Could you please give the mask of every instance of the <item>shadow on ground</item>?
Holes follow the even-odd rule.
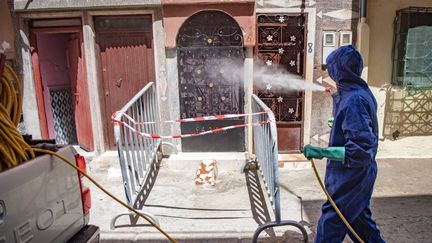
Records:
[[[432,242],[432,195],[414,195],[416,196],[385,197],[373,198],[371,204],[373,214],[384,239],[388,242],[397,243]],[[314,232],[320,215],[320,210],[317,210],[324,201],[318,200],[307,201],[303,201],[305,214],[308,218],[310,222],[314,224],[312,228]],[[346,242],[350,242],[348,239]]]
[[[263,191],[264,185],[262,185],[257,170],[245,170],[245,176],[251,208],[253,218],[258,225],[261,226],[272,221],[269,210],[268,209],[273,207],[267,205],[266,197]],[[296,227],[288,226],[277,226],[270,228],[264,230],[265,234],[261,232],[258,242],[266,243],[269,242],[304,242],[302,234],[297,232]],[[276,227],[277,228],[278,235],[275,231]]]

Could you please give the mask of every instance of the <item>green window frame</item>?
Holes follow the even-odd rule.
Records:
[[[396,86],[407,88],[432,88],[432,8],[418,7],[410,7],[397,11],[394,23],[393,59],[392,84]]]

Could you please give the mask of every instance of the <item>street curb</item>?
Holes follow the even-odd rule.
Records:
[[[388,155],[386,156],[377,156],[376,159],[379,160],[390,160],[388,159],[395,160],[399,160],[410,159],[414,160],[421,159],[432,159],[432,155],[424,156],[394,156]]]
[[[250,232],[197,232],[181,233],[179,232],[170,234],[170,236],[180,243],[237,243],[251,243],[254,231]],[[101,242],[108,243],[122,243],[131,242],[138,243],[136,242],[157,243],[165,243],[169,241],[161,233],[155,232],[131,233],[133,232],[101,232]],[[296,241],[289,241],[292,242],[303,242],[300,232],[292,230],[289,230],[289,238]],[[275,239],[271,240],[270,239],[262,238],[266,233],[262,231],[260,239],[267,243],[274,242]],[[314,238],[312,233],[309,229],[308,234],[309,240]],[[283,233],[279,231],[278,235],[282,235]]]

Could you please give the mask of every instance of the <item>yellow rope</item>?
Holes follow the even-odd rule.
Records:
[[[49,150],[33,148],[26,143],[17,128],[22,112],[22,94],[20,81],[14,71],[9,65],[5,64],[3,74],[0,80],[0,172],[18,165],[35,157],[35,152],[45,153],[59,158],[81,173],[106,194],[118,203],[142,218],[148,222],[166,237],[170,242],[174,243],[178,242],[171,237],[148,217],[126,204],[109,192],[91,177],[83,171],[72,162],[63,157],[63,156]]]
[[[108,191],[90,176],[72,162],[67,159],[61,155],[56,153],[49,150],[34,148],[31,149],[35,152],[45,153],[57,157],[62,160],[81,173],[87,178],[96,186],[101,190],[107,195],[109,196],[118,203],[125,207],[139,216],[143,218],[162,233],[170,242],[176,243],[178,241],[176,241],[172,238],[163,230],[148,217],[123,202]]]
[[[17,128],[22,112],[22,99],[21,94],[22,94],[20,81],[11,67],[7,64],[5,64],[3,74],[0,80],[0,141],[2,145],[0,148],[0,171],[16,166],[30,159],[34,158],[34,154],[29,145],[24,140]]]
[[[327,198],[339,216],[346,226],[355,237],[360,243],[364,243],[364,242],[355,231],[351,226],[347,220],[345,218],[333,200],[327,190],[319,175],[314,162],[314,159],[310,159],[315,175],[319,183]]]

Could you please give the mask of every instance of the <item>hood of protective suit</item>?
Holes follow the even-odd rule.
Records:
[[[367,88],[367,83],[361,78],[361,74],[363,69],[363,62],[361,56],[357,50],[353,46],[349,45],[350,46],[343,46],[337,49],[330,54],[326,59],[328,72],[331,78],[335,81],[337,85],[339,90],[350,90],[355,89],[360,87]]]

